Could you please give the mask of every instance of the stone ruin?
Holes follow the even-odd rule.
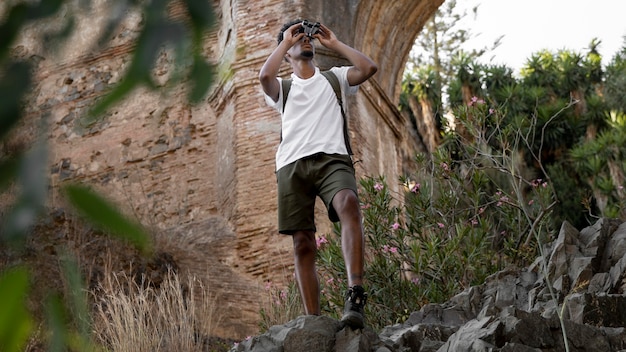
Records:
[[[341,326],[340,322],[325,316],[301,316],[285,324],[271,327],[269,331],[236,344],[231,351],[278,352],[314,351],[319,352],[498,352],[555,352],[559,351],[578,352],[611,352],[626,351],[626,223],[609,219],[600,219],[594,225],[579,231],[566,222],[562,225],[557,239],[543,247],[542,253],[528,268],[503,270],[487,278],[485,284],[471,287],[442,304],[428,304],[412,314],[404,323],[386,327],[378,334],[369,328],[355,331]]]

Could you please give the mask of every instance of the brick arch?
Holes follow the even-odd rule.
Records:
[[[410,51],[415,39],[428,19],[445,0],[403,0],[385,1],[375,0],[347,1],[325,0],[315,2],[307,1],[302,1],[301,8],[297,4],[293,4],[293,11],[300,13],[302,18],[315,18],[328,24],[337,34],[340,40],[347,42],[373,58],[379,64],[379,71],[376,77],[377,83],[389,98],[393,101],[398,101],[401,77]]]
[[[121,25],[120,35],[113,37],[108,50],[94,54],[89,51],[93,46],[88,39],[102,36],[95,23],[103,23],[109,12],[100,9],[77,22],[77,35],[65,56],[47,57],[40,62],[31,99],[27,104],[30,118],[51,118],[49,141],[51,146],[50,175],[52,186],[67,181],[78,181],[90,184],[142,221],[186,245],[211,246],[214,266],[206,271],[227,267],[228,274],[214,275],[220,281],[216,289],[220,296],[219,306],[226,319],[220,323],[224,336],[238,338],[255,333],[264,282],[291,276],[292,253],[290,238],[277,236],[274,161],[274,156],[279,140],[280,120],[277,112],[266,106],[258,82],[259,69],[276,46],[276,34],[283,22],[295,18],[317,18],[328,24],[341,40],[371,56],[379,66],[379,72],[361,87],[357,95],[348,99],[350,129],[358,177],[384,175],[395,192],[401,191],[397,181],[419,145],[406,120],[397,111],[397,100],[403,68],[413,42],[426,20],[444,0],[208,0],[216,6],[217,29],[207,36],[203,47],[205,55],[219,67],[210,93],[202,104],[189,106],[184,89],[173,89],[166,98],[160,94],[139,90],[113,110],[108,119],[86,130],[77,118],[104,93],[100,87],[115,83],[134,48],[132,40],[141,22],[139,14]],[[24,58],[46,55],[28,33],[47,33],[48,26],[31,27],[17,43]],[[319,50],[319,66],[343,62],[341,58],[326,50]],[[160,79],[165,83],[171,58],[166,53],[159,62]],[[325,215],[319,215],[319,233],[327,233],[329,227]],[[191,267],[208,261],[193,255],[186,260]],[[289,74],[289,67],[285,64],[280,74]]]
[[[378,84],[392,101],[397,102],[400,91],[399,83],[412,46],[416,38],[426,21],[443,2],[443,0],[421,1],[412,0],[392,1],[365,0],[360,2],[354,26],[354,45],[367,53],[379,64],[379,71],[377,75]]]
[[[281,0],[252,2],[242,1],[221,2],[227,4],[221,18],[220,39],[232,30],[232,42],[218,40],[232,47],[232,56],[224,55],[216,59],[224,64],[224,59],[232,60],[233,76],[222,81],[209,101],[217,117],[218,150],[216,154],[225,155],[234,162],[218,167],[216,180],[222,205],[217,211],[228,219],[236,235],[233,257],[241,278],[259,281],[280,281],[282,277],[291,277],[292,253],[290,239],[276,235],[275,177],[273,173],[274,157],[280,124],[277,112],[267,107],[259,93],[258,71],[267,57],[276,47],[276,35],[282,24],[296,18],[304,18],[324,22],[333,30],[339,39],[372,57],[379,67],[378,73],[360,87],[360,93],[348,100],[351,137],[355,151],[357,177],[384,175],[394,192],[402,192],[397,181],[407,168],[416,151],[424,151],[408,122],[398,111],[397,104],[404,67],[414,40],[427,20],[444,0],[339,0]],[[345,63],[344,59],[318,45],[316,60],[321,67]],[[319,233],[328,233],[330,228],[322,206],[316,217]],[[280,74],[289,75],[290,67],[284,63]],[[259,302],[246,302],[246,306],[253,307]],[[233,146],[232,151],[218,146]],[[241,301],[246,298],[230,295]]]

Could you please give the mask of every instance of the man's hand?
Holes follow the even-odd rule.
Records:
[[[294,45],[301,39],[305,36],[305,33],[300,31],[302,27],[302,23],[298,23],[293,25],[283,32],[283,41],[287,42],[288,44],[288,48],[290,48]]]
[[[320,29],[317,33],[313,35],[314,38],[319,40],[320,44],[330,49],[335,45],[338,40],[334,33],[326,26],[322,24],[320,24]]]
[[[378,67],[371,59],[359,51],[338,40],[336,36],[329,28],[322,24],[318,33],[314,35],[314,38],[318,39],[322,45],[327,48],[335,51],[347,59],[353,66],[348,70],[347,75],[348,83],[352,86],[361,84],[370,77],[377,72]]]
[[[278,72],[288,50],[292,47],[305,36],[305,33],[300,33],[301,23],[296,23],[283,32],[283,39],[265,62],[260,71],[259,77],[264,93],[271,97],[275,102],[278,101],[280,90],[280,85],[277,79]]]

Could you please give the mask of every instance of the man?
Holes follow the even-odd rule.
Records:
[[[282,113],[282,127],[281,140],[276,157],[276,172],[278,184],[278,223],[280,233],[291,235],[293,240],[296,278],[306,314],[320,315],[320,290],[315,263],[317,249],[315,236],[314,211],[315,200],[318,195],[325,202],[331,222],[340,221],[342,253],[345,261],[349,288],[347,293],[342,322],[354,329],[364,328],[364,306],[367,296],[363,288],[364,254],[364,241],[354,168],[345,136],[342,109],[331,85],[314,63],[315,51],[313,40],[318,39],[320,44],[346,58],[353,66],[333,67],[330,71],[336,75],[344,94],[355,94],[359,85],[372,76],[377,70],[376,64],[362,53],[338,40],[334,33],[324,25],[314,28],[315,32],[305,33],[304,21],[296,20],[284,25],[278,36],[278,45],[267,59],[260,71],[259,78],[268,104]],[[293,68],[291,88],[283,107],[282,81],[278,74],[282,60],[286,60]]]

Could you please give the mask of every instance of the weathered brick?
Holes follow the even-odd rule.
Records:
[[[215,1],[218,22],[215,31],[205,37],[204,52],[219,68],[215,83],[207,99],[195,107],[186,103],[185,89],[174,88],[166,95],[139,89],[97,121],[87,124],[81,117],[91,105],[119,80],[128,63],[134,47],[132,41],[137,35],[142,15],[133,13],[123,22],[105,50],[90,52],[105,20],[108,1],[95,1],[94,11],[78,18],[77,29],[68,46],[58,55],[47,54],[34,38],[50,29],[45,25],[29,27],[15,44],[16,50],[23,57],[43,56],[36,73],[36,85],[28,102],[27,119],[14,140],[30,134],[32,141],[37,122],[44,118],[49,120],[50,164],[52,186],[69,181],[88,182],[118,204],[126,213],[138,215],[139,220],[164,232],[187,225],[209,239],[223,234],[210,232],[213,227],[191,226],[215,218],[221,219],[234,234],[220,249],[220,262],[230,264],[229,275],[221,275],[220,298],[230,320],[222,320],[224,336],[240,337],[255,333],[259,300],[257,294],[265,281],[283,282],[291,277],[291,245],[288,238],[277,235],[274,163],[280,128],[278,113],[265,105],[257,78],[260,67],[274,48],[276,35],[282,23],[295,17],[318,19],[328,25],[341,40],[371,56],[379,64],[379,72],[361,87],[359,94],[348,101],[350,127],[359,177],[384,174],[394,191],[399,191],[398,179],[414,152],[424,148],[409,133],[409,123],[396,109],[404,65],[413,41],[426,20],[444,0],[422,0],[325,2],[264,0],[260,1]],[[158,60],[156,69],[157,81],[163,83],[168,80],[171,58],[165,52]],[[320,66],[346,62],[324,48],[318,48]],[[318,204],[319,232],[330,232],[330,227],[322,205]],[[289,74],[286,63],[280,74]]]

